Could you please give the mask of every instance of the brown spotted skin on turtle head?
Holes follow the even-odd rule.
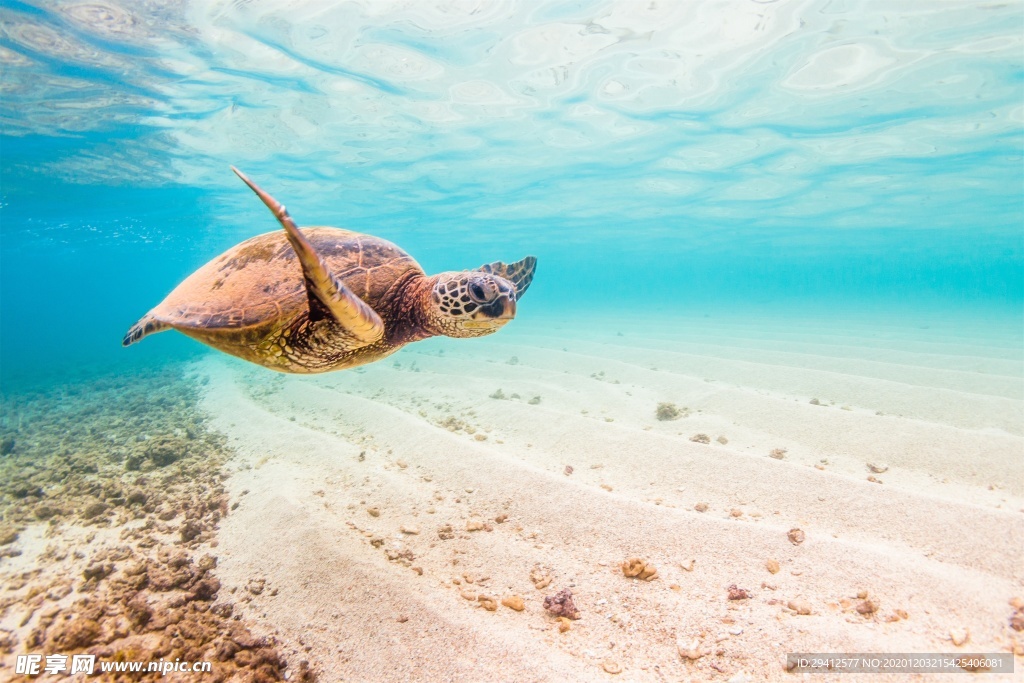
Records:
[[[517,294],[514,285],[506,279],[481,270],[443,273],[435,277],[431,295],[435,314],[427,324],[441,334],[453,337],[477,337],[495,332],[514,318],[516,311]]]
[[[492,333],[514,318],[517,301],[532,279],[536,261],[532,256],[508,267],[499,261],[475,270],[426,276],[419,264],[396,245],[377,237],[330,227],[297,228],[285,208],[236,170],[286,229],[259,235],[237,245],[198,269],[128,331],[122,343],[127,346],[153,333],[172,328],[217,349],[274,370],[292,373],[316,373],[353,367],[384,358],[406,344],[435,335],[470,337]]]

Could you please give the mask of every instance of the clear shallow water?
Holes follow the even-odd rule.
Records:
[[[1024,7],[1018,3],[685,2],[227,3],[25,3],[8,0],[0,4],[0,63],[3,69],[0,239],[0,371],[6,382],[179,358],[201,352],[195,344],[167,333],[126,351],[118,346],[123,331],[193,269],[242,239],[277,227],[272,218],[227,169],[237,164],[286,204],[300,223],[343,226],[393,239],[433,272],[537,254],[541,267],[519,316],[618,311],[641,316],[766,314],[795,320],[853,312],[867,321],[905,319],[908,313],[1006,331],[1011,348],[1018,348],[1024,302],[1024,131]]]

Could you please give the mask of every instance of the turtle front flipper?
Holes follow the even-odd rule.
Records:
[[[515,286],[517,299],[521,298],[530,285],[534,276],[537,260],[535,256],[529,256],[519,261],[509,265],[499,261],[481,266],[479,270],[499,276],[509,281]]]
[[[122,341],[122,346],[126,347],[134,343],[151,334],[169,329],[171,326],[147,314],[131,327],[125,335]]]
[[[309,299],[310,316],[313,321],[329,317],[337,321],[346,333],[355,340],[364,344],[374,343],[383,337],[384,326],[380,316],[333,275],[291,218],[285,207],[254,183],[233,165],[232,170],[250,187],[277,218],[285,230],[289,241],[296,253],[301,264]]]

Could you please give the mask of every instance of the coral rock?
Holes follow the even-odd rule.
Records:
[[[104,503],[96,501],[90,504],[81,512],[83,519],[93,519],[103,514],[109,507]]]
[[[108,576],[114,571],[115,567],[112,563],[101,563],[97,562],[90,565],[83,571],[83,576],[85,580],[94,579],[98,581]]]
[[[534,584],[536,589],[540,590],[548,586],[552,581],[551,575],[546,571],[539,568],[534,568],[530,574],[530,579]]]
[[[0,545],[8,545],[15,542],[19,538],[19,534],[15,529],[8,527],[0,527]]]
[[[580,613],[575,607],[571,591],[564,589],[554,595],[545,597],[543,604],[544,608],[556,616],[564,617],[575,620],[580,618]]]
[[[182,541],[187,543],[193,540],[201,534],[202,528],[200,524],[193,520],[189,520],[184,523],[180,529],[180,536]]]
[[[100,626],[94,619],[87,619],[80,616],[74,619],[61,629],[54,633],[50,641],[54,649],[60,651],[75,650],[88,647],[94,644],[100,636],[101,630]]]
[[[663,402],[658,404],[656,411],[656,416],[659,421],[665,421],[678,419],[681,415],[681,412],[678,407],[671,403]]]
[[[194,585],[192,589],[192,595],[195,600],[205,601],[209,601],[214,599],[221,586],[220,581],[212,577],[208,577],[201,580]]]
[[[657,577],[657,572],[656,568],[640,558],[636,557],[627,560],[621,563],[621,567],[623,574],[627,577],[650,581]]]
[[[741,600],[748,599],[752,596],[746,589],[740,588],[735,584],[731,584],[728,589],[728,600]]]

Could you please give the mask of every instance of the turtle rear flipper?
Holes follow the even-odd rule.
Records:
[[[537,260],[535,256],[528,256],[519,261],[511,264],[506,264],[500,261],[495,262],[481,266],[480,270],[503,278],[511,282],[515,286],[517,299],[521,298],[531,283],[535,272]]]
[[[370,344],[380,340],[384,333],[384,325],[379,315],[339,280],[330,270],[292,219],[284,206],[250,180],[246,175],[232,166],[232,171],[249,186],[272,212],[284,228],[290,243],[297,255],[301,265],[309,298],[310,317],[315,320],[329,317],[336,321],[347,336],[359,343]]]
[[[122,341],[122,346],[126,347],[137,342],[148,335],[169,329],[171,326],[147,314],[130,328],[125,335]]]

